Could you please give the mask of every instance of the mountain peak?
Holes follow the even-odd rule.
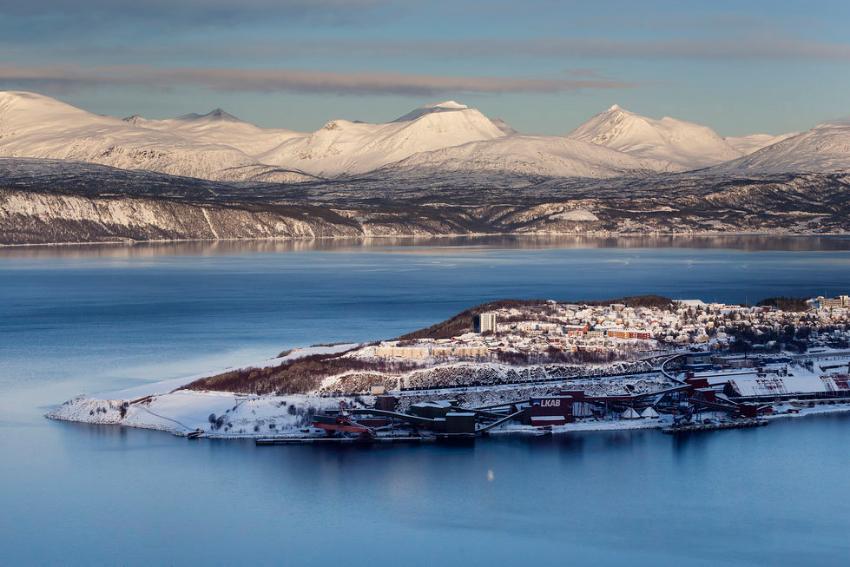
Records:
[[[601,145],[642,158],[669,164],[672,170],[688,170],[712,165],[740,157],[741,153],[730,145],[709,127],[668,117],[656,119],[629,112],[618,105],[614,105],[606,111],[596,115],[569,134],[570,138]]]
[[[220,108],[216,108],[205,114],[191,113],[180,116],[176,118],[177,120],[188,121],[199,121],[203,120],[208,121],[223,121],[240,122],[240,119]]]
[[[71,105],[51,97],[34,92],[24,91],[13,91],[0,91],[0,103],[7,105],[14,105],[20,108],[34,109],[55,108],[63,108],[70,109],[81,112],[87,112]]]
[[[138,114],[133,114],[122,119],[122,121],[135,125],[143,123],[147,120],[144,117]]]
[[[457,110],[466,109],[470,108],[466,105],[452,100],[426,105],[422,108],[435,108]]]
[[[470,110],[469,106],[457,102],[453,100],[443,101],[443,102],[427,104],[416,109],[394,120],[394,122],[401,122],[412,121],[426,115],[444,112],[452,112]]]
[[[21,121],[21,124],[38,128],[46,124],[51,120],[83,121],[92,120],[100,122],[117,120],[115,118],[100,116],[51,97],[37,93],[25,91],[0,91],[0,113],[11,113],[6,120],[6,126],[10,126],[13,121]]]

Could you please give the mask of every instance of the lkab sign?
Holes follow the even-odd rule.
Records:
[[[540,398],[531,400],[531,405],[543,408],[558,408],[562,407],[562,401],[566,406],[572,403],[572,397],[551,397],[549,398]]]

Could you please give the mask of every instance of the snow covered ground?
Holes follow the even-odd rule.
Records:
[[[317,433],[309,427],[314,413],[338,408],[341,400],[350,406],[373,401],[367,395],[358,400],[352,397],[326,397],[315,395],[262,396],[180,390],[148,395],[140,400],[126,395],[144,393],[140,388],[97,397],[80,396],[66,402],[46,415],[52,419],[97,424],[118,425],[163,431],[182,436],[201,429],[208,438],[253,438],[275,436],[300,436],[308,432]],[[552,428],[552,434],[565,434],[582,432],[657,429],[671,425],[671,417],[662,415],[656,418],[604,420],[583,420]],[[850,411],[850,403],[823,401],[808,407],[808,403],[779,403],[768,419],[792,418]],[[539,434],[540,430],[530,426],[507,424],[493,430],[490,434]],[[172,380],[151,384],[145,392],[166,392],[180,382],[185,384],[187,380]],[[500,390],[509,391],[510,387],[504,386]]]
[[[99,424],[120,425],[166,431],[180,436],[201,429],[206,437],[231,438],[295,434],[310,426],[312,414],[330,409],[337,409],[341,401],[355,407],[373,403],[371,396],[338,396],[314,394],[276,395],[250,395],[177,389],[207,374],[173,379],[95,395],[82,395],[68,401],[47,414],[52,419]],[[400,404],[402,410],[422,399],[458,399],[471,406],[498,403],[534,396],[551,395],[569,383],[571,387],[581,387],[590,392],[608,390],[620,392],[661,389],[665,380],[656,373],[617,377],[566,378],[558,382],[551,382],[446,388],[405,392]],[[339,353],[352,349],[356,343],[296,349],[284,356],[241,366],[247,368],[266,367],[313,354]],[[611,428],[613,423],[585,425],[586,429]],[[622,428],[639,427],[633,422],[622,422]],[[602,380],[610,384],[602,389]],[[503,365],[495,365],[500,371]]]
[[[95,395],[82,395],[71,399],[47,414],[52,419],[98,424],[116,425],[159,430],[182,436],[200,430],[208,438],[253,438],[277,436],[323,435],[310,426],[315,413],[338,409],[343,401],[349,407],[373,407],[373,396],[338,395],[319,393],[284,395],[260,395],[178,389],[200,378],[214,373],[209,373],[168,380]],[[566,376],[558,380],[528,380],[523,383],[514,383],[457,387],[437,387],[427,390],[404,390],[401,395],[398,411],[406,411],[411,405],[422,401],[455,400],[464,407],[494,406],[528,398],[556,395],[564,388],[583,390],[590,395],[654,392],[670,386],[669,380],[656,370],[643,373],[612,376]],[[670,415],[639,417],[634,414],[635,419],[584,419],[550,429],[552,434],[661,428],[673,424]],[[773,413],[766,415],[767,420],[850,411],[850,403],[827,399],[791,401],[773,404]],[[263,368],[315,354],[341,353],[362,345],[352,343],[294,349],[283,356],[244,365],[239,368]],[[803,392],[815,391],[808,382],[822,380],[817,373],[793,365],[794,372],[782,372],[784,380],[807,382]],[[492,434],[540,434],[541,430],[525,425],[507,423],[492,430]],[[746,369],[733,374],[721,374],[720,378],[741,386],[748,374]],[[846,355],[836,351],[821,354],[846,364]],[[505,365],[481,363],[481,367],[502,372]],[[725,415],[702,412],[701,418],[725,419]],[[463,364],[448,364],[438,368],[459,371]],[[343,374],[326,379],[323,388],[343,378]]]
[[[80,395],[66,402],[48,413],[47,418],[97,424],[120,425],[166,431],[180,436],[201,428],[210,437],[262,436],[284,430],[294,430],[309,424],[308,412],[338,407],[339,399],[305,395],[283,396],[261,396],[214,392],[202,392],[177,389],[209,374],[201,374],[151,383],[117,391],[88,396]],[[346,344],[307,347],[293,350],[283,357],[268,359],[246,365],[241,368],[263,368],[310,355],[339,353],[358,345]]]
[[[296,431],[309,425],[311,412],[338,408],[339,399],[305,395],[285,396],[265,396],[239,395],[228,393],[179,390],[170,393],[152,396],[148,399],[134,402],[120,398],[106,399],[81,396],[68,401],[49,413],[48,417],[53,419],[98,424],[119,425],[164,431],[177,435],[185,435],[199,429],[208,437],[220,438],[258,437]]]

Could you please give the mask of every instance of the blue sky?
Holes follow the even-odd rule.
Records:
[[[219,107],[261,125],[313,130],[334,117],[385,122],[421,104],[448,99],[460,100],[529,133],[562,134],[615,103],[651,117],[667,115],[708,124],[724,135],[802,130],[822,121],[850,115],[850,1],[671,1],[435,0],[430,2],[373,0],[105,0],[0,0],[0,89],[28,89],[52,95],[92,111],[122,116],[137,113],[150,117],[164,117]]]

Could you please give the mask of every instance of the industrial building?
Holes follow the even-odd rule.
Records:
[[[724,388],[724,393],[730,397],[772,400],[788,398],[829,397],[850,397],[850,387],[848,383],[848,375],[839,375],[791,374],[787,375],[771,374],[761,374],[752,372],[739,374],[729,379]]]

